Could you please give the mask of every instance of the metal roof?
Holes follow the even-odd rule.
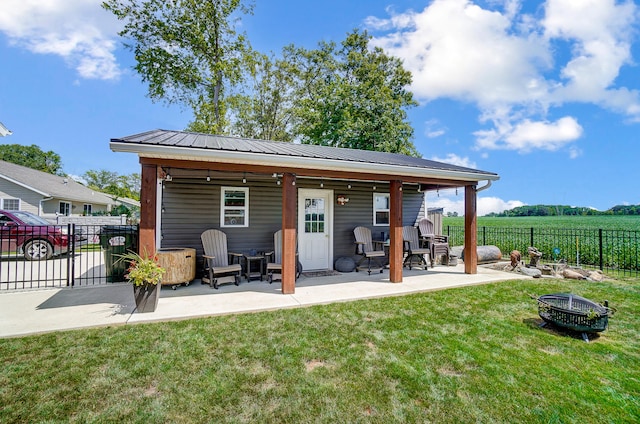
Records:
[[[91,189],[67,177],[62,177],[4,161],[0,161],[0,178],[10,181],[45,197],[59,198],[65,200],[75,201],[96,204],[112,205],[116,204],[108,195]]]
[[[295,166],[301,169],[338,169],[351,172],[390,173],[428,177],[460,179],[473,181],[496,180],[500,177],[495,173],[399,154],[284,142],[271,141],[159,129],[125,137],[111,139],[110,147],[113,151],[138,153],[140,157],[175,159],[182,159],[253,164],[269,164],[287,166]]]

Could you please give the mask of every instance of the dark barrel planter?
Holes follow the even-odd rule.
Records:
[[[146,284],[148,285],[133,286],[135,302],[136,304],[136,312],[143,313],[154,312],[157,306],[161,287],[160,283],[156,285]]]

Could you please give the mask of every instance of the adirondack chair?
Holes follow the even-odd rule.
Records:
[[[427,268],[427,261],[424,256],[428,254],[430,258],[431,251],[430,249],[421,245],[420,239],[418,233],[418,228],[411,226],[404,226],[403,229],[404,251],[406,255],[403,265],[408,266],[411,271],[414,259],[418,259],[418,265],[421,265]]]
[[[204,256],[203,254],[205,274],[202,279],[202,284],[207,284],[216,289],[222,282],[233,282],[236,286],[239,285],[242,269],[240,262],[242,255],[237,253],[230,253],[227,249],[227,237],[225,233],[219,230],[213,229],[209,229],[201,234],[201,239],[204,250]],[[237,259],[238,263],[230,263],[230,257],[232,262]]]
[[[367,269],[369,276],[371,273],[371,264],[373,258],[375,264],[377,264],[380,269],[381,274],[385,268],[378,263],[378,258],[385,258],[386,255],[382,247],[383,242],[375,242],[375,249],[370,228],[359,226],[353,230],[356,241],[356,255],[362,255],[362,257],[357,264],[356,271],[359,271],[362,264],[366,259],[367,263]]]
[[[281,279],[282,269],[282,230],[279,230],[274,233],[274,250],[270,252],[266,252],[265,255],[268,259],[267,266],[266,264],[267,279],[270,284],[276,279]],[[297,251],[296,253],[296,273],[295,277],[296,281],[300,275],[302,267],[297,258]]]
[[[429,247],[430,243],[433,239],[435,235],[435,231],[433,222],[427,218],[424,218],[419,221],[419,228],[422,247]]]
[[[450,249],[448,241],[448,236],[442,235],[436,235],[433,222],[426,218],[424,218],[419,221],[419,227],[423,244],[423,247],[426,247],[430,249],[430,257],[431,265],[433,268],[435,259],[440,256],[446,256],[446,262],[443,262],[448,265],[449,261]]]

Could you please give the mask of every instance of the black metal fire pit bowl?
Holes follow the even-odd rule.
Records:
[[[581,333],[584,341],[589,342],[588,334],[604,331],[608,326],[608,318],[615,312],[615,308],[610,308],[606,300],[603,305],[574,294],[560,293],[549,294],[538,297],[538,311],[539,315],[544,321],[541,326],[550,323],[558,327],[574,331]]]

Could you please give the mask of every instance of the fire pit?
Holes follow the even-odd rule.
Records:
[[[614,314],[614,309],[608,307],[608,302],[604,301],[604,305],[599,304],[587,299],[574,294],[558,293],[540,296],[537,300],[539,316],[545,321],[542,325],[549,323],[553,324],[557,326],[582,333],[582,339],[588,342],[588,333],[594,333],[604,331],[608,325],[608,317]]]

